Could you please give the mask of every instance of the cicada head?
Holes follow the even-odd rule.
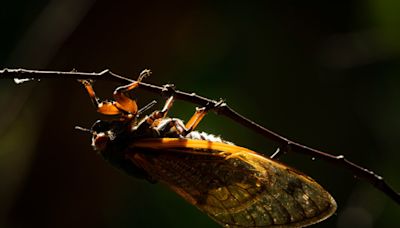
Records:
[[[93,149],[97,151],[101,151],[105,149],[107,146],[107,144],[115,138],[115,134],[112,130],[112,126],[110,122],[105,121],[101,120],[97,120],[92,126],[91,128],[93,136],[92,137],[92,145]]]
[[[124,135],[124,134],[129,128],[129,121],[120,120],[108,121],[102,120],[98,120],[92,125],[91,129],[92,135],[92,147],[93,147],[95,151],[99,151],[100,152],[105,150],[118,138],[122,138],[119,136]]]
[[[137,124],[135,119],[120,119],[111,121],[97,120],[91,128],[92,136],[92,146],[99,155],[113,166],[125,172],[129,175],[141,179],[145,179],[154,184],[155,180],[143,169],[135,164],[129,159],[127,159],[127,154],[130,150],[129,145],[137,139],[143,133],[141,128],[137,131]]]

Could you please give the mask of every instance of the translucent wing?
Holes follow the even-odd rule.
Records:
[[[155,179],[164,183],[192,204],[221,224],[227,227],[302,227],[316,223],[330,216],[336,210],[336,203],[327,191],[309,177],[287,166],[264,157],[248,149],[224,143],[199,140],[163,138],[164,139],[146,139],[135,142],[130,148],[131,153],[127,156],[137,165],[143,168]]]

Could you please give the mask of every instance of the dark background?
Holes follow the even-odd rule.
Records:
[[[0,68],[21,68],[97,72],[107,68],[133,79],[145,68],[151,68],[154,73],[146,82],[157,84],[174,83],[179,89],[217,99],[221,97],[240,113],[263,125],[296,141],[335,154],[341,154],[383,176],[395,189],[400,190],[399,166],[400,156],[400,2],[385,0],[351,1],[347,0],[331,1],[201,1],[197,2],[145,1],[38,0],[32,1],[15,0],[1,3]],[[76,125],[87,127],[102,116],[96,113],[81,85],[73,80],[44,80],[18,84],[5,79],[0,81],[0,227],[116,227],[219,227],[213,221],[165,187],[133,179],[113,169],[91,150],[89,134],[73,130]],[[386,196],[348,171],[317,159],[295,154],[287,154],[281,160],[313,177],[334,196],[338,204],[337,214],[314,227],[392,227],[399,223],[400,208]],[[274,145],[255,133],[223,117],[209,114],[199,129],[220,135],[243,146],[269,154],[275,150]],[[183,102],[177,102],[171,115],[187,120],[195,107]],[[119,85],[109,82],[97,82],[96,87],[101,97],[111,97],[112,89]],[[135,93],[140,106],[156,98],[161,106],[163,97],[139,91]]]

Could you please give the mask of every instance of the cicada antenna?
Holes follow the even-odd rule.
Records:
[[[158,101],[154,100],[152,101],[145,106],[143,107],[138,111],[137,116],[139,116],[144,112],[148,110],[154,106],[157,102]]]
[[[86,128],[78,126],[73,127],[77,130],[79,130],[85,132],[93,133],[93,130]]]

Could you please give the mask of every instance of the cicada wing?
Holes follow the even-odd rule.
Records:
[[[168,145],[154,140],[151,147],[133,147],[143,152],[134,152],[129,157],[135,164],[140,166],[156,179],[164,183],[177,193],[221,224],[227,227],[302,227],[316,223],[332,215],[336,208],[336,203],[327,191],[309,177],[289,167],[259,155],[244,148],[232,145],[214,142],[204,142],[204,146],[189,147],[190,143],[186,142],[184,147]],[[223,151],[215,149],[222,147],[229,148]]]

